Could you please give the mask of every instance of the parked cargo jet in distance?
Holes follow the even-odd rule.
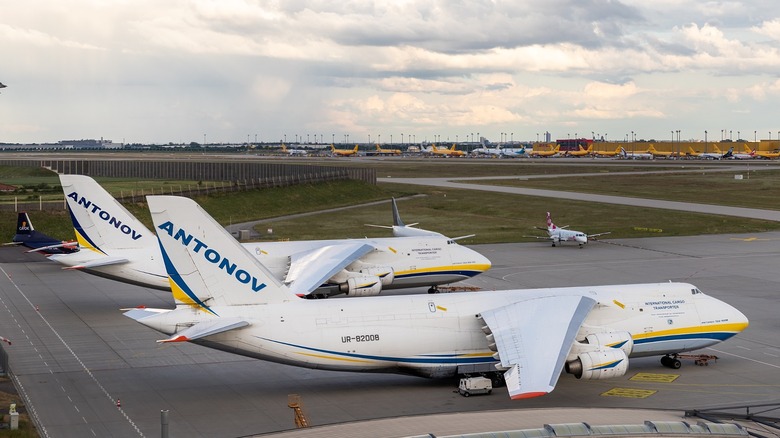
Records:
[[[363,299],[301,300],[256,259],[249,254],[218,224],[191,199],[166,196],[149,196],[148,201],[177,308],[171,309],[139,308],[127,311],[125,315],[168,336],[159,342],[189,341],[216,349],[268,361],[310,368],[344,371],[401,373],[429,377],[450,377],[463,373],[488,373],[497,381],[505,380],[511,399],[522,399],[546,394],[554,390],[563,369],[581,379],[604,379],[625,375],[631,357],[661,355],[663,363],[675,368],[680,365],[674,354],[709,347],[735,335],[748,327],[748,319],[735,308],[701,292],[696,286],[684,283],[643,284],[453,293],[433,296],[417,295],[371,297]]]
[[[333,156],[352,156],[357,154],[359,149],[359,145],[356,144],[354,148],[352,149],[337,149],[332,143],[331,145],[331,151]]]
[[[437,292],[438,286],[464,280],[488,270],[491,265],[489,260],[474,250],[458,244],[455,240],[434,232],[419,234],[407,232],[404,237],[383,238],[245,243],[245,247],[296,293],[311,298],[322,298],[343,293],[352,296],[376,295],[387,289],[427,287],[430,294]],[[133,216],[92,178],[79,175],[59,175],[79,245],[82,250],[77,254],[52,255],[51,259],[74,269],[123,282],[164,290],[171,290],[155,235]]]
[[[533,236],[522,236],[524,237],[551,240],[553,247],[566,241],[576,242],[579,246],[581,248],[588,243],[588,239],[594,239],[600,236],[610,234],[610,232],[606,232],[594,234],[587,234],[581,231],[569,230],[568,226],[558,227],[552,221],[550,212],[547,212],[547,228],[537,227],[535,228],[546,231],[548,235],[547,237]]]

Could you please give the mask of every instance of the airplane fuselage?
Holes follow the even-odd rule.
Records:
[[[358,240],[372,245],[375,249],[353,264],[355,269],[372,266],[391,268],[395,274],[394,282],[382,288],[387,289],[433,286],[452,283],[472,277],[489,269],[491,265],[489,260],[475,251],[460,245],[444,236],[421,236],[368,239]],[[111,258],[95,250],[83,250],[73,254],[53,255],[51,259],[68,266],[99,276],[155,289],[170,290],[170,286],[158,245],[144,249],[115,250],[109,255],[127,260],[122,263],[100,265],[101,260]],[[318,240],[316,241],[262,242],[242,244],[245,248],[272,271],[278,279],[284,279],[291,255],[329,245],[338,245],[346,240]]]
[[[587,234],[579,231],[571,230],[560,228],[548,228],[548,233],[551,240],[556,243],[570,241],[578,243],[579,245],[583,245],[587,243],[588,239]]]
[[[197,342],[209,347],[263,360],[310,368],[346,371],[403,373],[429,377],[445,377],[457,374],[459,367],[496,363],[482,327],[480,312],[535,298],[566,295],[588,296],[597,302],[580,329],[576,339],[581,341],[589,334],[628,331],[633,339],[634,347],[630,357],[661,355],[701,349],[729,338],[747,327],[748,323],[744,315],[730,305],[702,293],[693,285],[682,283],[650,284],[562,288],[445,294],[436,296],[420,295],[370,297],[362,299],[302,300],[273,304],[215,307],[210,308],[217,316],[185,305],[137,321],[165,334],[173,334],[183,326],[216,319],[235,317],[250,321],[248,326],[203,338]]]

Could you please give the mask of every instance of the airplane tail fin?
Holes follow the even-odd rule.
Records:
[[[214,315],[213,306],[264,304],[278,303],[299,298],[281,283],[271,272],[249,253],[218,223],[194,201],[188,198],[169,196],[148,196],[147,200],[176,304],[185,304]]]
[[[358,152],[359,146],[360,145],[356,144],[353,150],[354,152]]]
[[[153,234],[102,187],[93,179],[87,176],[79,175],[66,175],[62,174],[60,179],[79,246],[88,249],[107,255],[114,249],[138,249],[152,247],[156,244]]]
[[[404,227],[405,225],[402,220],[400,216],[395,198],[391,198],[392,206],[393,222],[393,226],[398,227]]]
[[[34,233],[34,228],[28,215],[26,212],[19,212],[17,220],[16,235],[19,236],[19,235],[28,236]]]
[[[550,212],[547,212],[547,225],[548,229],[555,229],[556,227],[551,218],[551,216]]]

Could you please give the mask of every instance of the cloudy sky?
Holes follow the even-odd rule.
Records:
[[[22,1],[0,0],[0,81],[8,86],[0,91],[0,143],[51,142],[65,139],[102,138],[131,143],[279,141],[392,141],[454,141],[481,135],[493,140],[535,140],[548,130],[554,138],[605,136],[609,140],[622,140],[635,133],[637,139],[672,140],[672,131],[680,130],[680,138],[719,140],[724,131],[734,139],[777,139],[780,134],[780,12],[776,0],[733,1],[667,0],[477,0],[473,1],[245,0],[38,0]]]

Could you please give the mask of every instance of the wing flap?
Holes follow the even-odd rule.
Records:
[[[314,291],[337,273],[375,248],[371,245],[358,242],[345,242],[326,246],[310,251],[303,252],[292,255],[290,267],[285,280],[295,294],[306,295]]]
[[[514,399],[528,398],[546,394],[554,389],[579,328],[596,302],[592,299],[584,296],[550,296],[521,301],[502,307],[482,312],[481,315],[489,330],[488,336],[489,342],[494,343],[502,368],[507,370],[504,375],[510,397]]]

